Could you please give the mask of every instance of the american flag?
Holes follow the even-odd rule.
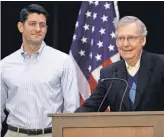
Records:
[[[116,47],[115,30],[115,23],[118,19],[118,10],[113,7],[117,7],[117,4],[109,1],[94,1],[96,2],[91,1],[87,2],[88,1],[84,1],[83,3],[82,1],[81,7],[79,13],[78,19],[75,25],[75,31],[73,37],[70,53],[70,55],[74,61],[75,63],[77,72],[78,80],[79,91],[81,96],[81,104],[90,96],[97,84],[99,77],[100,73],[100,69],[110,64],[119,60],[120,60],[120,56],[119,55]]]

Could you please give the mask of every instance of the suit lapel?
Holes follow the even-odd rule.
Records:
[[[143,52],[141,59],[141,63],[140,66],[138,79],[137,86],[136,96],[133,108],[135,110],[137,106],[138,105],[142,95],[144,91],[145,91],[150,79],[151,73],[153,66],[151,62],[149,61],[151,61],[148,56],[146,52]]]

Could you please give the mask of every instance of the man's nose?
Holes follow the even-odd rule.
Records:
[[[39,31],[41,30],[40,25],[41,24],[36,24],[35,28],[38,32]]]
[[[129,42],[127,38],[126,37],[123,43],[123,45],[126,46],[124,47],[129,46]]]

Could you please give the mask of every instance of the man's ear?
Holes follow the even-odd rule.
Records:
[[[142,40],[144,40],[142,42],[142,46],[145,46],[146,42],[146,36],[144,36]]]
[[[18,22],[17,25],[19,32],[22,33],[23,31],[23,23],[22,22]]]

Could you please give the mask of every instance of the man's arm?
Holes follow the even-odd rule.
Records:
[[[104,83],[105,82],[99,81],[105,77],[105,73],[104,73],[103,69],[101,69],[100,74],[100,80],[99,80],[97,85],[94,91],[89,98],[85,101],[83,105],[76,110],[75,112],[97,112],[99,108],[100,107],[100,111],[99,109],[100,112],[104,112],[108,106],[109,104],[108,97],[106,97],[104,101],[102,100],[104,99],[104,97],[106,94],[108,86],[107,88]],[[101,108],[100,105],[102,102],[103,101],[103,103],[101,106]],[[110,76],[109,72],[108,75]]]
[[[61,81],[62,90],[64,99],[64,108],[63,112],[74,112],[80,105],[80,99],[78,87],[77,81],[77,77],[75,67],[73,62],[71,58],[68,55],[68,57],[65,61],[63,65],[63,71]]]
[[[2,122],[5,120],[6,116],[4,111],[6,103],[7,95],[7,87],[4,82],[2,76],[2,68],[0,64],[0,76],[1,90],[0,89],[1,95],[1,99],[0,97],[1,103],[1,115],[0,113],[1,117],[1,124],[0,129],[2,129]]]

